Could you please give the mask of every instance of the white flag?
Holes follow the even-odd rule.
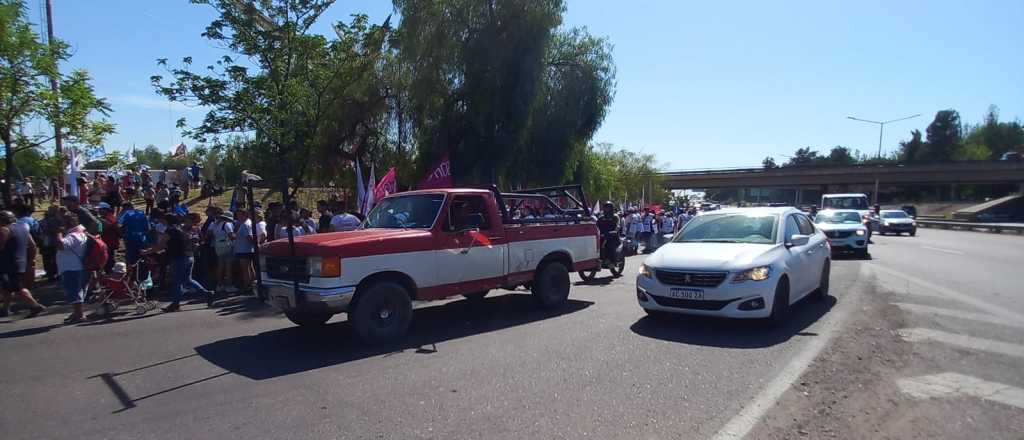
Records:
[[[373,207],[375,203],[375,187],[376,189],[375,174],[373,164],[371,164],[371,172],[369,176],[369,182],[367,187],[370,189],[366,192],[364,203],[362,207],[361,212],[365,217]]]
[[[78,165],[75,150],[74,148],[68,148],[69,168],[69,173],[68,171],[69,179],[69,194],[78,197],[79,195],[79,190],[77,182],[78,174]]]

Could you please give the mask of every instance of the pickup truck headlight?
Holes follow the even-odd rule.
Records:
[[[771,274],[771,266],[761,266],[737,273],[734,277],[732,283],[742,283],[748,281],[760,281],[767,280]]]
[[[319,277],[324,278],[341,276],[341,262],[339,257],[311,257],[308,261],[308,272],[311,277]]]
[[[650,267],[645,264],[641,263],[639,270],[639,274],[644,277],[651,278],[653,277],[653,272]]]
[[[861,229],[859,229],[856,231],[856,235],[861,236],[867,235],[866,234],[865,230]]]

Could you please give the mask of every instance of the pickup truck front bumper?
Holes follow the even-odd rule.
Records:
[[[262,284],[266,290],[268,301],[285,311],[308,311],[340,313],[346,311],[355,294],[355,286],[328,288],[321,288],[299,285],[297,291],[292,283],[273,281],[266,281]]]

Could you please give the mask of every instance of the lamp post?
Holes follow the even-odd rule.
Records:
[[[863,122],[875,124],[879,125],[880,130],[879,135],[879,140],[878,157],[881,158],[882,146],[884,127],[887,124],[914,118],[920,116],[920,114],[917,114],[905,117],[886,121],[877,121],[862,119],[851,116],[847,116],[847,119]]]

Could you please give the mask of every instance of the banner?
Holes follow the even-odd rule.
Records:
[[[364,205],[365,200],[366,196],[366,191],[362,177],[361,168],[357,158],[354,163],[355,171],[356,182],[357,196],[357,208],[361,211]]]
[[[397,192],[396,169],[392,166],[376,186],[374,190],[374,199],[378,201],[390,194]]]
[[[452,179],[451,175],[449,155],[446,153],[431,173],[426,176],[418,185],[416,189],[425,189],[448,188],[452,187]]]

